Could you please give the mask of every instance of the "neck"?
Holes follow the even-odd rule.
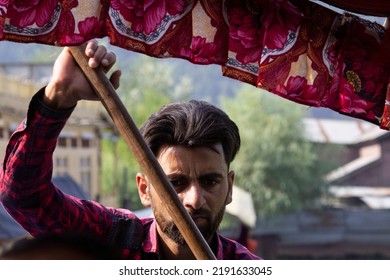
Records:
[[[167,260],[171,259],[184,260],[195,260],[196,258],[187,244],[181,245],[178,244],[171,239],[165,234],[161,231],[159,227],[157,227],[159,244],[159,248],[161,259]],[[217,244],[216,234],[210,241],[209,239],[208,244],[215,253]]]
[[[191,260],[195,259],[195,257],[190,249],[187,244],[181,245],[178,244],[171,239],[162,232],[159,231],[159,248],[161,256],[162,259],[166,259],[167,260],[171,259],[186,260]]]

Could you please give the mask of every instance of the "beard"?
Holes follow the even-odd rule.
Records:
[[[203,223],[195,223],[205,240],[209,242],[216,232],[223,218],[226,206],[226,202],[222,207],[218,211],[216,216],[213,219],[210,211],[202,209],[197,210],[189,212],[190,216],[200,216],[204,219]],[[152,209],[156,220],[161,230],[173,241],[180,246],[184,246],[186,243],[184,238],[177,227],[173,221],[169,220],[163,215],[153,207],[153,202],[152,205]]]

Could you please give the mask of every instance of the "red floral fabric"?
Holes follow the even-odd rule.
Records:
[[[32,42],[64,46],[80,44],[92,38],[108,37],[111,44],[133,51],[160,58],[171,57],[182,58],[198,64],[220,64],[224,75],[267,90],[287,99],[310,106],[325,107],[347,115],[374,123],[385,129],[390,129],[390,108],[389,61],[375,58],[379,53],[390,53],[384,27],[349,14],[341,15],[324,7],[305,0],[225,0],[217,1],[195,0],[138,0],[84,1],[74,0],[22,1],[0,0],[0,39],[18,42]]]

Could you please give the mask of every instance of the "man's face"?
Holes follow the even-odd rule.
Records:
[[[222,146],[220,143],[212,147],[201,147],[189,148],[181,146],[166,147],[161,149],[157,158],[168,178],[170,180],[187,212],[188,212],[203,235],[206,241],[210,241],[217,229],[223,217],[225,206],[231,202],[232,198],[232,188],[234,177],[234,172],[228,170],[224,157]],[[151,205],[160,230],[170,238],[180,244],[184,244],[183,238],[168,214],[162,202],[157,195],[152,186],[149,191]]]

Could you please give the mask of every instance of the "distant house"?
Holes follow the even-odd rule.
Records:
[[[386,209],[375,210],[361,209],[333,208],[326,208],[321,210],[293,213],[267,220],[260,220],[252,231],[252,238],[256,239],[258,243],[258,249],[257,254],[266,259],[390,259],[390,212]]]
[[[258,254],[267,259],[384,259],[390,259],[390,133],[367,122],[357,120],[323,119],[312,118],[305,120],[306,137],[316,144],[317,150],[322,158],[333,163],[337,167],[329,173],[326,178],[330,186],[328,195],[324,197],[324,205],[323,209],[290,214],[267,220],[259,220],[251,235],[258,240]],[[322,145],[326,143],[332,145]]]
[[[335,199],[339,205],[345,204],[345,206],[372,209],[385,209],[390,208],[390,174],[389,170],[390,164],[390,132],[379,128],[375,125],[365,122],[355,120],[343,121],[338,120],[312,119],[306,119],[307,134],[309,139],[317,143],[330,143],[340,146],[339,153],[327,155],[338,162],[339,166],[328,174],[326,178],[330,185],[330,193]]]

